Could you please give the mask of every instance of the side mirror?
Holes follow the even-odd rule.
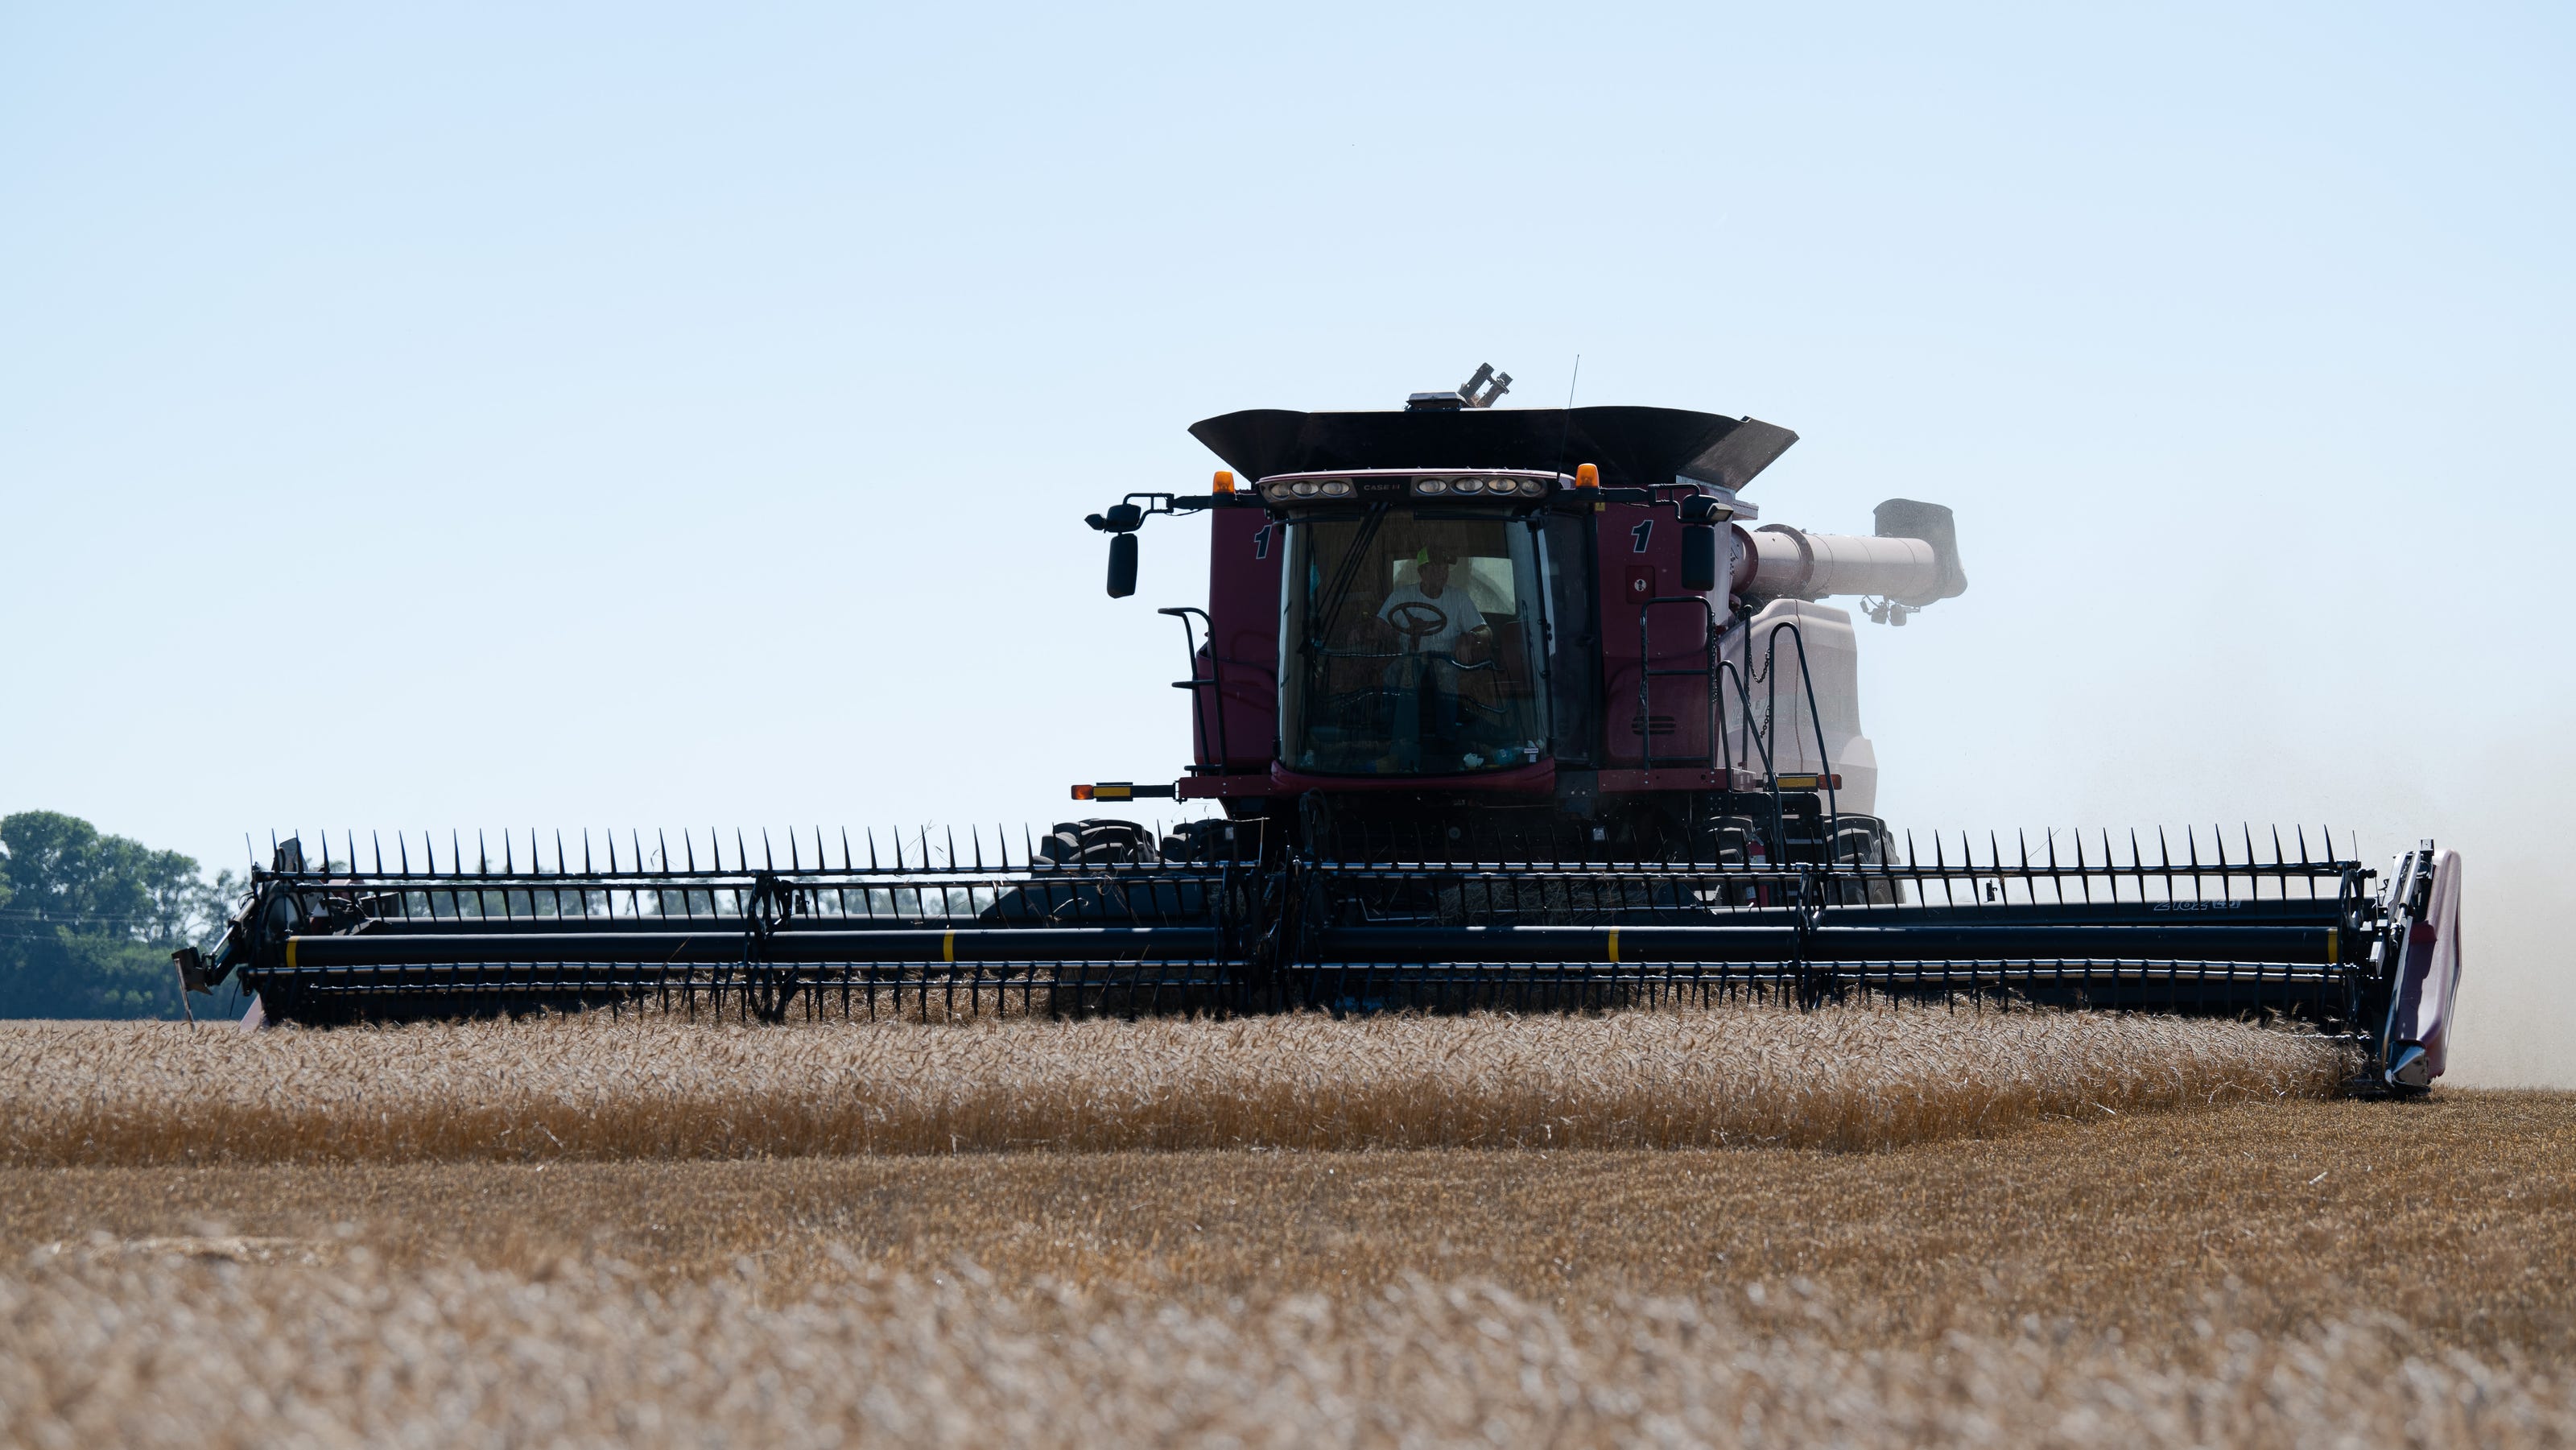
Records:
[[[1680,573],[1682,589],[1689,592],[1708,593],[1718,589],[1720,572],[1719,529],[1715,524],[1693,523],[1682,528]]]
[[[1113,536],[1110,546],[1106,593],[1112,598],[1125,598],[1135,594],[1138,568],[1138,540],[1134,533],[1120,533]]]

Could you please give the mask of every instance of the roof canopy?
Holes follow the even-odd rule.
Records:
[[[1794,432],[1755,420],[1665,408],[1605,406],[1570,409],[1461,409],[1442,411],[1301,412],[1271,409],[1244,410],[1201,421],[1189,431],[1237,472],[1255,481],[1277,474],[1368,468],[1483,468],[1570,471],[1579,463],[1594,463],[1608,486],[1646,486],[1684,478],[1739,489],[1797,440]]]

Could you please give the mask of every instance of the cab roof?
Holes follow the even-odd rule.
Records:
[[[1189,431],[1236,472],[1254,481],[1282,473],[1369,469],[1511,469],[1569,472],[1579,463],[1595,463],[1608,486],[1650,486],[1684,478],[1739,490],[1797,440],[1796,433],[1758,420],[1666,408],[1603,406],[1569,409],[1481,409],[1327,412],[1252,408],[1195,423]]]

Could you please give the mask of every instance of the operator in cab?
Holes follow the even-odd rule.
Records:
[[[1451,585],[1454,551],[1435,543],[1418,550],[1412,559],[1414,580],[1395,586],[1376,616],[1379,625],[1396,639],[1401,656],[1387,667],[1385,683],[1399,694],[1392,741],[1399,768],[1412,768],[1419,755],[1419,714],[1414,702],[1427,687],[1432,706],[1432,731],[1443,738],[1456,733],[1460,716],[1459,675],[1462,667],[1474,667],[1490,655],[1491,628],[1466,588]]]

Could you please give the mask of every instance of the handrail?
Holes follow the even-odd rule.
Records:
[[[1201,757],[1224,769],[1232,759],[1225,718],[1225,697],[1223,691],[1223,661],[1214,647],[1213,621],[1206,611],[1190,606],[1160,608],[1157,613],[1177,618],[1183,625],[1190,664],[1190,679],[1174,685],[1192,692],[1196,732]],[[1193,614],[1206,625],[1210,673],[1208,680],[1200,679],[1197,668],[1198,645],[1196,632],[1191,623]],[[1214,687],[1217,749],[1212,755],[1208,748],[1208,707],[1198,693],[1201,686]]]
[[[1839,834],[1839,815],[1835,778],[1825,740],[1809,667],[1804,651],[1802,632],[1794,620],[1781,620],[1772,625],[1767,641],[1765,669],[1769,718],[1776,722],[1776,653],[1779,634],[1789,632],[1797,649],[1800,677],[1818,750],[1819,778],[1824,787],[1828,810],[1827,854],[1829,866],[1835,840]]]

